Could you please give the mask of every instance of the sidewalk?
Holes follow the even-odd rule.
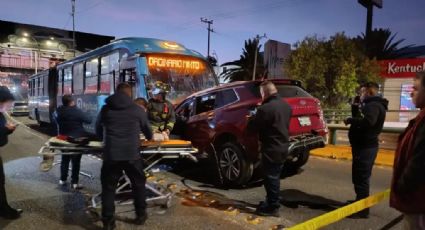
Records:
[[[320,148],[310,151],[310,154],[314,156],[324,157],[326,158],[337,159],[352,160],[351,148],[350,146],[340,145],[327,145],[323,148]],[[389,166],[393,166],[395,152],[394,150],[380,149],[379,150],[378,155],[376,161],[375,160],[375,165]]]

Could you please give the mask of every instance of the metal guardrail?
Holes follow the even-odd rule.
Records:
[[[324,117],[327,124],[343,124],[343,122],[346,118],[351,116],[351,110],[345,110],[329,109],[325,109],[324,112]],[[397,122],[407,122],[412,119],[417,115],[419,111],[417,110],[388,110],[387,113],[387,117],[386,121]]]
[[[343,124],[328,124],[327,126],[329,130],[329,136],[330,144],[331,144],[335,145],[337,140],[336,134],[337,130],[349,130],[349,127],[351,126],[347,126]],[[404,127],[384,127],[382,131],[382,133],[394,133],[398,134],[402,133],[405,129]]]

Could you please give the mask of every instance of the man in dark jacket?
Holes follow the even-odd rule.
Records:
[[[145,185],[146,179],[139,150],[140,146],[140,133],[141,131],[148,140],[152,140],[152,131],[147,116],[146,112],[131,99],[131,86],[125,82],[118,85],[118,86],[115,94],[106,99],[106,103],[101,110],[96,126],[97,134],[103,136],[104,144],[103,166],[101,172],[102,193],[101,197],[102,201],[102,214],[104,229],[115,229],[115,223],[114,215],[115,209],[115,192],[118,181],[124,171],[131,181],[131,185],[133,192],[136,217],[135,223],[142,225],[147,220],[145,193]]]
[[[8,141],[8,136],[16,129],[16,125],[8,123],[3,113],[7,111],[10,108],[14,98],[7,88],[3,86],[0,86],[0,147],[6,145]],[[20,217],[22,210],[18,209],[14,209],[9,206],[7,199],[5,188],[5,176],[2,159],[0,154],[0,217],[8,219],[16,219]]]
[[[408,126],[404,132],[400,135],[395,156],[390,201],[391,206],[404,214],[404,229],[425,229],[425,140],[425,72],[418,73],[414,82],[412,94],[412,101],[420,111],[416,117],[410,121]]]
[[[372,173],[372,169],[378,152],[379,146],[378,136],[382,131],[388,107],[388,100],[385,99],[378,95],[379,87],[377,83],[370,82],[365,85],[366,90],[366,94],[362,102],[361,116],[348,118],[345,120],[345,124],[351,124],[349,132],[349,138],[352,149],[353,160],[352,169],[352,179],[356,195],[356,200],[360,200],[369,196],[370,184],[370,178]],[[369,209],[366,209],[350,217],[357,218],[368,218],[369,214]]]
[[[289,124],[291,116],[291,108],[279,95],[275,85],[271,82],[265,81],[260,86],[260,91],[263,99],[263,103],[257,110],[256,114],[248,120],[248,130],[253,131],[258,133],[261,146],[262,167],[264,171],[264,185],[267,195],[265,202],[261,202],[256,211],[257,215],[268,215],[277,216],[279,215],[280,201],[279,197],[280,193],[280,178],[283,165],[288,153],[289,141]]]
[[[56,112],[56,121],[58,125],[58,134],[74,138],[79,138],[83,137],[87,135],[83,127],[83,123],[89,124],[92,122],[89,116],[83,113],[83,111],[76,107],[75,101],[73,99],[71,95],[64,95],[62,98],[62,106],[59,107]],[[68,177],[68,174],[70,161],[72,161],[72,168],[71,183],[73,189],[81,189],[82,187],[79,183],[79,177],[80,165],[82,154],[76,155],[62,155],[61,168],[61,176],[59,182],[60,185],[65,185]]]

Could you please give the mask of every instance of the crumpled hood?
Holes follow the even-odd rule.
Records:
[[[388,106],[389,102],[388,100],[379,96],[371,96],[373,97],[369,97],[365,98],[364,103],[376,102],[380,103],[384,106],[385,110],[388,110]]]
[[[107,98],[105,101],[106,103],[111,109],[116,110],[122,110],[127,108],[133,105],[133,102],[130,97],[123,93],[115,93]]]

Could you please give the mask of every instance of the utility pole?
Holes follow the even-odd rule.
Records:
[[[214,31],[211,27],[212,23],[213,25],[213,20],[209,20],[205,18],[201,18],[201,22],[209,24],[208,25],[208,29],[207,27],[208,33],[208,42],[207,57],[208,58],[210,57],[209,52],[210,54],[210,32],[214,32]]]
[[[254,66],[253,71],[253,75],[252,80],[255,80],[256,71],[257,59],[257,55],[258,51],[259,43],[262,38],[266,38],[266,35],[265,32],[263,36],[259,36],[257,33],[257,35],[254,39],[256,46],[255,53]]]
[[[72,11],[71,16],[72,14],[73,28],[73,52],[75,58],[76,55],[76,50],[75,52],[76,47],[75,38],[75,0],[71,0],[72,2]]]

